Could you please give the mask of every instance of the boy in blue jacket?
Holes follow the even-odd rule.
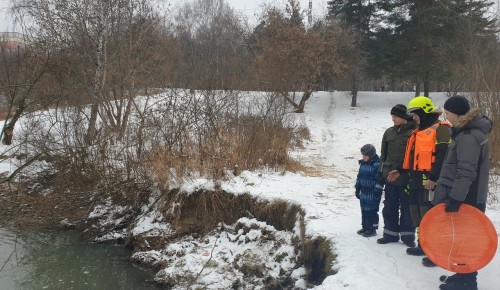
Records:
[[[359,162],[360,166],[355,185],[356,191],[355,190],[356,196],[360,201],[362,217],[362,229],[358,230],[357,233],[365,237],[371,237],[376,235],[376,230],[378,229],[379,219],[378,212],[382,194],[383,187],[377,183],[378,179],[378,171],[380,164],[380,159],[374,146],[370,144],[367,144],[361,147],[361,153],[364,157]]]

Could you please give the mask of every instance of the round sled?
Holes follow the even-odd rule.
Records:
[[[462,204],[457,213],[449,213],[445,212],[445,204],[439,204],[427,212],[424,216],[420,224],[419,235],[419,241],[423,250],[430,260],[442,268],[449,271],[457,273],[470,273],[478,270],[484,267],[493,259],[498,245],[498,239],[496,231],[493,224],[485,214],[476,208],[467,204]]]

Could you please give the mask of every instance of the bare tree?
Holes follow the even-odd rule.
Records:
[[[0,45],[0,72],[0,95],[6,99],[6,117],[0,135],[3,144],[10,145],[14,134],[15,125],[19,119],[27,110],[36,108],[40,101],[36,86],[40,86],[39,82],[46,69],[47,62],[46,53],[38,51],[24,43],[19,43],[18,45],[12,46],[5,44]]]
[[[248,66],[247,50],[244,39],[243,26],[232,8],[223,0],[195,0],[185,3],[178,12],[175,18],[175,34],[178,41],[183,55],[183,66],[179,67],[181,74],[179,81],[185,87],[207,89],[235,89],[243,79],[242,75]]]
[[[321,75],[325,73],[339,73],[344,67],[338,53],[340,42],[334,35],[335,31],[323,31],[322,34],[313,30],[308,30],[292,21],[276,9],[270,9],[267,14],[262,32],[257,36],[259,51],[256,58],[256,67],[260,78],[271,84],[271,89],[278,91],[292,104],[299,113],[304,111],[305,104],[319,84]],[[301,99],[297,103],[290,94],[293,91],[303,91]]]
[[[100,125],[105,131],[121,138],[126,126],[133,98],[147,86],[153,84],[147,79],[154,74],[158,84],[165,85],[166,81],[163,72],[169,69],[149,70],[153,67],[167,66],[169,54],[161,53],[163,41],[167,35],[161,27],[162,22],[159,16],[152,10],[149,0],[114,0],[110,1],[92,0],[88,1],[40,0],[31,1],[19,0],[14,7],[23,18],[24,23],[34,23],[26,29],[35,41],[54,56],[51,73],[68,82],[72,87],[59,81],[59,94],[69,96],[76,91],[86,103],[90,103],[90,113],[84,113],[87,126],[85,138],[87,144],[91,144],[97,138],[97,121],[100,120]],[[156,53],[156,58],[150,57]]]

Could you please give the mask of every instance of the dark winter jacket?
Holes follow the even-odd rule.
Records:
[[[469,113],[463,116],[459,116],[459,124],[452,128],[452,143],[448,146],[448,150],[441,171],[433,202],[435,204],[445,201],[448,197],[473,205],[480,203],[486,203],[488,193],[489,171],[489,147],[487,134],[491,131],[492,123],[488,118],[480,114],[477,109],[472,109]],[[445,193],[448,192],[449,196]]]
[[[378,170],[380,166],[380,159],[377,154],[367,162],[363,160],[359,160],[360,166],[355,185],[356,191],[362,193],[369,194],[373,193],[381,195],[382,191],[382,186],[377,184],[378,178]]]
[[[379,171],[382,175],[385,182],[389,182],[386,179],[390,171],[402,168],[403,160],[404,158],[407,141],[411,133],[415,129],[416,125],[413,121],[409,121],[407,124],[399,126],[394,126],[387,129],[384,133],[382,140],[380,162],[381,162]],[[404,185],[408,183],[408,174],[402,174],[391,184]]]

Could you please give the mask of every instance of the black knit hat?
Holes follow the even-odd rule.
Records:
[[[393,107],[392,108],[390,112],[392,116],[393,115],[404,119],[408,119],[409,116],[408,116],[406,112],[407,110],[406,106],[401,104],[398,104]]]
[[[468,113],[470,109],[470,105],[468,100],[464,96],[458,95],[454,95],[456,96],[451,97],[445,101],[444,105],[444,109],[448,111],[457,115],[464,115]]]
[[[360,150],[362,154],[367,156],[371,158],[375,156],[376,155],[376,151],[375,147],[371,144],[366,144],[360,148],[362,149]]]

